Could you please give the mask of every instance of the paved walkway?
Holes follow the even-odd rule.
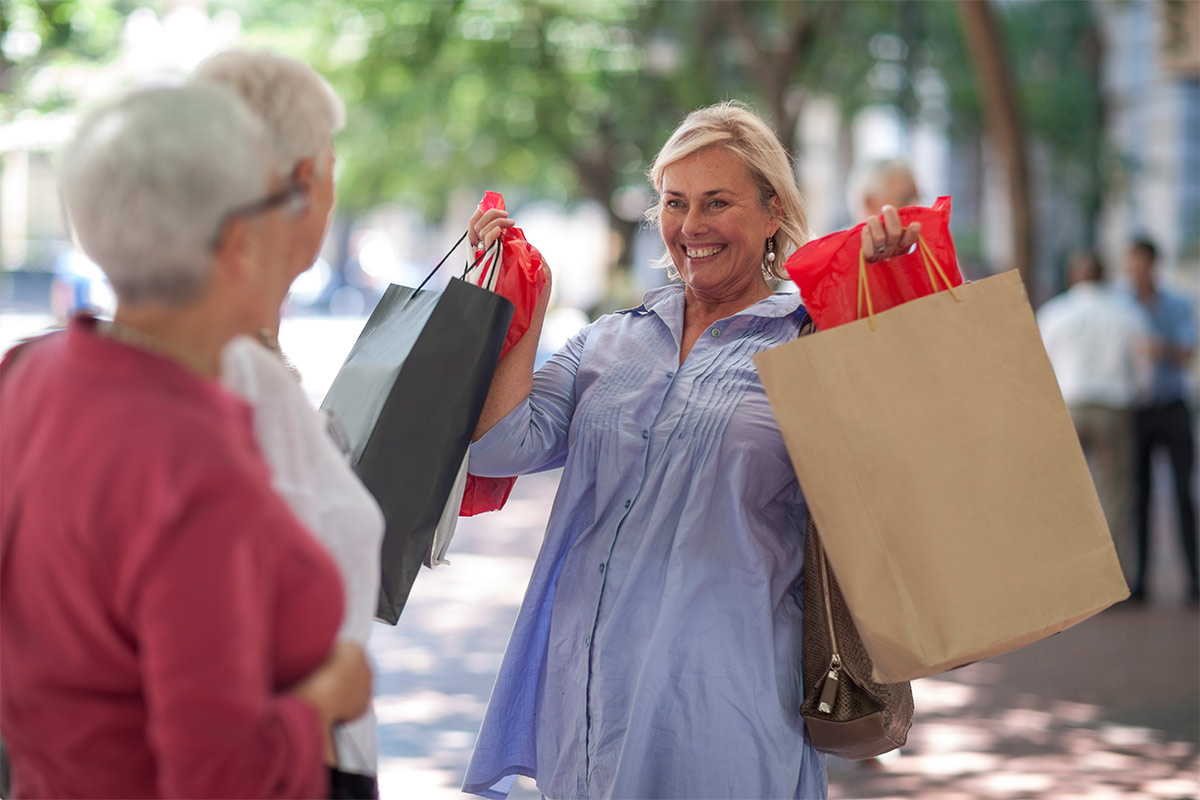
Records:
[[[1157,564],[1160,593],[1146,608],[1117,607],[1056,636],[1004,656],[914,684],[917,712],[909,744],[899,756],[867,764],[829,759],[830,798],[922,798],[928,800],[1122,798],[1172,799],[1200,797],[1200,614],[1182,607],[1182,582],[1173,564]],[[381,723],[381,786],[384,798],[462,798],[458,789],[486,701],[537,550],[557,478],[555,474],[521,477],[505,511],[462,520],[451,549],[450,565],[421,573],[398,627],[377,625],[371,646],[379,671],[376,705]],[[538,798],[530,782],[519,782],[512,798]],[[1164,542],[1159,553],[1174,553],[1175,542]]]
[[[380,722],[380,782],[382,798],[464,798],[459,789],[490,691],[536,556],[559,474],[522,476],[503,511],[460,520],[449,554],[450,564],[420,573],[397,627],[376,623],[369,646],[377,667],[375,708]],[[521,781],[510,795],[515,800],[541,797],[531,782]]]

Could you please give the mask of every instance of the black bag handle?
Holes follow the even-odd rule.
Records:
[[[449,258],[457,248],[467,237],[469,232],[464,232],[446,254],[416,288],[413,293],[414,295],[420,291]],[[487,254],[486,250],[477,255],[475,261],[464,269],[460,279],[465,279],[465,276],[480,263]]]

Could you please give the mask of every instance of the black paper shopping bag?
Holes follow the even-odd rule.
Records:
[[[377,618],[395,625],[421,565],[430,550],[434,534],[478,421],[513,312],[513,305],[500,295],[455,278],[441,291],[424,291],[391,284],[374,310],[321,404],[344,434],[355,469],[384,512],[387,524],[382,549],[381,584]]]

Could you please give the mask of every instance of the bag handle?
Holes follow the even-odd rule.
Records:
[[[917,238],[917,243],[933,292],[939,291],[934,276],[934,269],[955,300],[961,302],[961,298],[949,280],[942,266],[922,235],[918,233]],[[857,305],[857,317],[861,320],[863,301],[865,295],[869,325],[872,331],[876,330],[873,306],[870,295],[865,259],[860,249],[858,257],[859,263],[859,281],[856,301]]]
[[[443,265],[458,247],[467,237],[469,232],[465,231],[445,255],[415,289],[413,293],[414,295],[421,290]],[[487,254],[487,250],[478,254],[474,262],[469,264],[464,270],[460,278],[464,278],[470,270],[476,268]]]
[[[486,251],[478,251],[474,264],[469,262],[461,278],[477,284],[482,288],[495,292],[499,277],[502,257],[502,238],[498,237]],[[483,264],[480,274],[476,277],[468,277],[481,263]]]

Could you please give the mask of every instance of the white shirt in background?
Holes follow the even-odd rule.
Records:
[[[1093,403],[1115,408],[1128,408],[1148,388],[1151,364],[1148,354],[1150,327],[1144,313],[1124,294],[1097,282],[1077,283],[1064,293],[1046,302],[1037,312],[1037,320],[1045,346],[1067,405]]]
[[[323,418],[306,397],[297,379],[275,354],[250,337],[240,336],[231,341],[222,354],[222,383],[253,408],[255,437],[272,474],[273,486],[297,516],[328,549],[340,568],[346,594],[346,611],[338,636],[366,647],[377,604],[380,575],[380,548],[384,530],[384,517],[374,499],[354,473],[346,459],[328,435]],[[340,768],[353,773],[376,775],[378,758],[377,723],[372,709],[360,718],[334,728]]]

